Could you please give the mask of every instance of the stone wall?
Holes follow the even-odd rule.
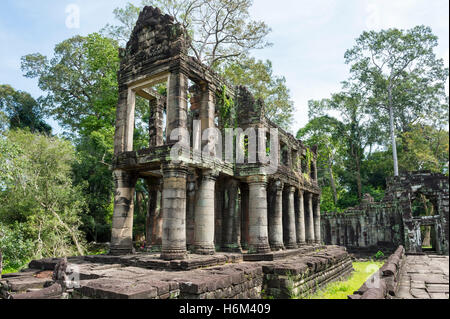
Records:
[[[449,216],[449,190],[448,177],[441,174],[426,172],[415,172],[388,179],[385,197],[379,202],[374,202],[370,195],[365,197],[360,205],[349,209],[342,213],[325,213],[322,217],[322,239],[325,244],[332,244],[343,245],[352,250],[392,250],[399,245],[403,245],[408,253],[422,253],[421,245],[424,236],[421,232],[421,226],[430,226],[434,228],[436,240],[434,250],[440,254],[448,254],[449,228],[448,222]],[[423,195],[432,205],[433,216],[418,215],[414,210],[414,205]]]
[[[358,250],[377,251],[379,249],[392,250],[403,242],[403,234],[401,214],[398,208],[390,203],[367,203],[358,207],[350,209],[342,213],[327,213],[322,216],[322,231],[323,235],[322,239],[326,244],[341,245],[348,247],[349,251]]]
[[[350,275],[353,270],[351,258],[345,250],[340,247],[335,246],[334,248],[329,248],[325,251],[316,253],[312,255],[297,256],[287,261],[283,260],[278,262],[267,263],[263,265],[264,279],[264,291],[265,295],[278,299],[301,298],[313,293],[318,289],[333,281],[342,279]]]
[[[170,262],[158,259],[156,255],[152,259],[147,255],[111,256],[107,255],[101,256],[71,257],[66,261],[59,259],[47,259],[31,262],[29,269],[19,273],[6,275],[0,282],[0,298],[25,299],[44,298],[110,299],[257,299],[270,296],[276,298],[302,297],[329,282],[347,276],[352,270],[351,260],[345,248],[334,246],[321,247],[308,250],[299,248],[296,255],[293,250],[288,252],[292,255],[284,256],[285,252],[274,252],[274,259],[269,261],[242,262],[242,254],[229,254],[226,260],[216,260],[220,265],[191,269],[178,263],[188,262],[186,260],[172,261],[164,267],[155,264]],[[66,263],[71,271],[72,278],[79,278],[78,284],[63,291],[54,280],[54,271],[48,269],[57,269],[61,263]],[[210,258],[219,258],[193,256],[191,267],[199,267],[210,264]]]

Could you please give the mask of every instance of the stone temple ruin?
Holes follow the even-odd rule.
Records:
[[[116,117],[114,168],[115,193],[110,254],[102,255],[53,258],[30,261],[28,269],[0,277],[0,298],[25,299],[87,298],[118,299],[234,299],[267,297],[278,298],[304,297],[330,282],[345,278],[353,272],[352,259],[344,246],[357,250],[373,247],[389,246],[396,251],[379,271],[384,285],[378,288],[363,286],[350,299],[384,298],[398,291],[404,260],[404,245],[407,252],[421,252],[421,226],[434,226],[433,245],[438,253],[448,254],[448,177],[424,173],[400,177],[389,181],[385,199],[377,204],[368,196],[360,206],[341,214],[327,213],[321,217],[320,208],[321,191],[317,183],[316,148],[306,146],[266,118],[263,101],[255,100],[246,87],[232,87],[206,66],[188,55],[189,37],[173,18],[152,7],[144,7],[126,48],[120,51],[119,98]],[[145,180],[149,195],[148,216],[146,228],[148,252],[135,252],[133,246],[133,223],[135,187],[139,178]],[[206,154],[198,150],[210,141],[197,137],[209,129],[218,129],[225,138],[219,144],[227,144],[227,130],[231,127],[237,128],[236,143],[243,140],[244,147],[231,147],[246,160],[234,162],[225,156]],[[136,150],[133,144],[137,109],[143,98],[150,112],[148,148]],[[425,216],[415,213],[415,200],[421,194],[429,197],[434,213]],[[276,162],[257,162],[251,158],[252,138],[257,139],[258,156],[274,152]],[[224,100],[234,100],[234,123],[224,116]],[[174,154],[181,132],[189,132],[189,137]],[[278,129],[278,143],[273,143],[272,129]],[[260,129],[256,137],[252,129]]]
[[[343,213],[327,213],[322,215],[322,226],[323,241],[327,244],[345,245],[350,250],[359,250],[364,249],[375,250],[384,248],[389,249],[394,249],[400,245],[404,245],[407,253],[422,253],[422,243],[425,239],[425,228],[429,229],[431,240],[430,244],[434,252],[439,254],[448,255],[449,251],[449,188],[448,177],[441,174],[426,172],[419,172],[406,174],[388,179],[384,199],[379,202],[374,202],[369,195],[359,206],[349,209]],[[424,200],[430,204],[424,207]]]
[[[265,118],[263,101],[256,101],[245,87],[233,89],[211,70],[192,57],[187,55],[189,38],[181,27],[173,22],[173,18],[147,6],[142,12],[125,50],[120,52],[121,64],[119,74],[119,99],[116,124],[114,173],[115,185],[115,201],[111,245],[111,254],[127,254],[132,252],[133,200],[135,185],[138,178],[146,179],[150,196],[149,246],[161,250],[161,258],[167,260],[184,259],[188,249],[198,254],[214,254],[215,250],[224,251],[266,253],[272,250],[293,249],[304,243],[320,243],[320,190],[317,184],[316,156],[315,152]],[[265,164],[247,162],[241,164],[228,162],[218,157],[196,161],[194,148],[189,148],[187,155],[175,164],[171,156],[171,149],[177,141],[170,139],[172,131],[181,128],[193,135],[195,128],[192,121],[197,120],[201,122],[200,132],[216,127],[225,134],[224,120],[220,115],[218,97],[224,94],[236,102],[236,126],[245,131],[249,128],[278,128],[280,164],[275,174],[265,174]],[[149,124],[149,148],[135,151],[133,147],[136,95],[148,100],[151,113]],[[154,88],[161,83],[167,84],[167,96],[160,95]]]

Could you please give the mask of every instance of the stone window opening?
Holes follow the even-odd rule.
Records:
[[[280,153],[281,156],[280,161],[284,166],[289,166],[289,149],[287,145],[285,143],[281,142],[280,145],[281,152]]]
[[[434,252],[438,251],[437,247],[436,243],[437,244],[436,240],[437,238],[436,233],[436,229],[434,225],[427,225],[423,226],[420,226],[421,238],[421,245],[422,251],[427,252]]]

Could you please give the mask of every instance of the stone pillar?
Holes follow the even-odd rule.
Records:
[[[189,250],[193,249],[194,244],[195,212],[196,190],[196,182],[194,176],[189,176],[187,183],[187,201],[186,224],[186,237],[187,247]]]
[[[241,205],[241,244],[243,248],[244,249],[248,249],[249,237],[249,189],[247,184],[241,184],[241,198],[242,196]]]
[[[287,240],[285,245],[287,249],[293,249],[297,248],[296,240],[297,242],[295,219],[295,208],[294,199],[295,187],[289,185],[287,189],[288,194],[287,215],[287,228],[286,228],[288,232],[286,238]]]
[[[203,171],[202,175],[202,179],[200,183],[197,196],[197,200],[195,210],[194,246],[196,253],[206,255],[215,253],[214,236],[215,223],[214,221],[215,199],[215,182],[218,175],[210,171]]]
[[[313,207],[312,198],[312,193],[308,193],[306,194],[307,204],[307,215],[306,236],[306,240],[308,244],[311,244],[315,242],[314,229]]]
[[[118,105],[116,109],[116,121],[115,125],[114,148],[114,154],[117,155],[123,152],[132,151],[133,149],[133,138],[135,119],[135,98],[136,94],[133,90],[129,89],[125,86],[121,86],[119,89],[119,94]]]
[[[171,141],[170,137],[172,130],[179,128],[183,128],[187,129],[187,92],[188,78],[181,72],[177,71],[170,74],[168,82],[168,90],[167,88],[168,95],[167,99],[168,103],[167,107],[166,134],[166,138],[167,142],[177,142],[177,140]]]
[[[235,245],[233,249],[235,252],[242,252],[241,239],[241,229],[242,209],[242,204],[241,199],[239,195],[239,192],[237,192],[236,197],[236,209],[234,219],[233,244],[234,243],[236,244]]]
[[[122,170],[115,170],[113,174],[115,185],[114,210],[113,214],[111,239],[110,254],[120,255],[132,253],[133,249],[132,241],[133,231],[134,196],[136,182],[137,178],[134,175]]]
[[[232,179],[227,183],[228,197],[228,203],[225,216],[225,226],[223,249],[225,251],[241,251],[241,246],[240,242],[238,242],[236,237],[237,219],[238,215],[240,217],[237,210],[238,208],[237,202],[238,196],[238,181]],[[240,236],[240,229],[239,231],[239,238]],[[240,226],[240,220],[239,222],[239,228]]]
[[[153,178],[147,178],[146,182],[149,195],[149,199],[148,210],[146,218],[146,244],[147,248],[152,248],[152,250],[161,250],[161,241],[162,231],[161,224],[162,220],[160,203],[161,201],[161,186],[160,179],[152,177]]]
[[[267,181],[265,176],[253,176],[248,178],[249,192],[249,253],[266,253],[270,252],[270,248],[268,240],[267,202],[267,189],[266,191]]]
[[[320,206],[320,197],[321,196],[317,195],[314,197],[316,198],[315,202],[314,213],[314,235],[315,243],[317,244],[321,244],[322,241],[321,236],[321,225]]]
[[[163,97],[156,97],[149,101],[150,110],[149,129],[149,146],[151,147],[160,146],[164,144],[163,137],[163,117],[165,102]]]
[[[215,121],[215,106],[214,102],[215,98],[215,88],[209,84],[207,84],[202,86],[201,91],[202,89],[201,96],[201,104],[199,118],[201,122],[201,132],[203,133],[204,129],[213,128],[215,127],[214,119]]]
[[[306,241],[305,226],[304,203],[304,192],[303,190],[299,190],[298,203],[298,215],[296,221],[297,246],[303,245],[305,245]]]
[[[163,191],[163,224],[162,249],[161,258],[166,260],[183,259],[186,257],[186,187],[187,167],[171,165],[163,165],[163,174],[164,178]]]
[[[283,224],[282,215],[283,207],[282,203],[283,193],[283,183],[280,181],[276,181],[274,189],[276,193],[275,196],[275,204],[272,212],[269,212],[269,241],[271,249],[275,251],[279,250],[283,250],[285,248],[283,242]]]

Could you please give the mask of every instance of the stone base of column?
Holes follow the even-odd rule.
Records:
[[[315,244],[320,245],[321,244],[320,240],[315,240],[314,242]]]
[[[277,251],[284,250],[285,248],[283,244],[273,244],[275,245],[270,245],[271,249],[271,251]]]
[[[310,245],[314,244],[314,240],[306,240],[306,243]]]
[[[206,246],[195,246],[194,248],[194,252],[195,254],[206,255],[214,255],[215,253],[215,248],[213,245],[212,247]]]
[[[223,246],[222,245],[221,250],[224,252],[238,253],[242,253],[242,249],[241,245],[233,244],[227,244]]]
[[[296,243],[288,243],[285,245],[286,249],[294,249],[298,248]]]
[[[110,247],[109,252],[108,254],[111,255],[118,256],[123,255],[134,254],[135,252],[134,248],[125,247],[127,248],[121,247]]]
[[[146,251],[149,252],[161,252],[162,250],[162,245],[151,245],[147,247],[146,246]]]
[[[269,245],[259,245],[257,246],[253,245],[249,247],[249,251],[250,255],[252,253],[262,254],[269,253],[271,252],[271,249]]]
[[[307,244],[306,241],[302,241],[304,242],[297,242],[297,246],[299,247],[304,246]]]
[[[176,260],[185,259],[187,256],[187,251],[185,250],[181,250],[181,249],[179,250],[163,250],[161,253],[160,258],[164,260]]]

